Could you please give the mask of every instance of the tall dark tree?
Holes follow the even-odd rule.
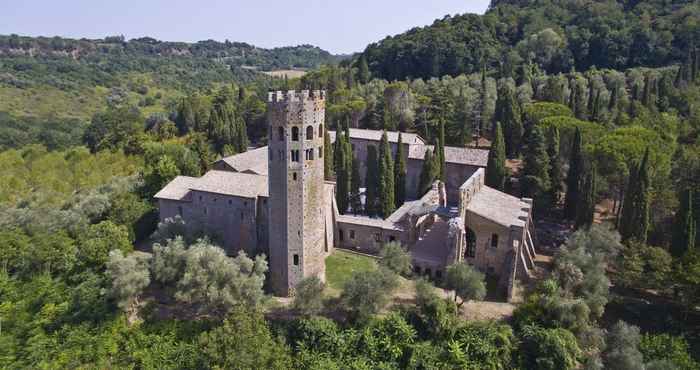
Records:
[[[486,172],[485,184],[493,188],[500,190],[504,190],[505,182],[508,172],[505,163],[505,145],[502,131],[500,123],[497,121],[495,131],[494,138],[488,158],[488,162]]]
[[[567,187],[565,197],[564,211],[565,217],[571,220],[575,219],[577,212],[580,189],[582,181],[584,169],[584,161],[582,149],[582,140],[581,133],[578,127],[577,127],[575,132],[570,156],[568,174],[567,172],[566,185]]]
[[[650,179],[649,181],[649,149],[647,149],[642,160],[636,168],[631,173],[626,193],[624,198],[619,230],[623,241],[633,239],[642,243],[646,243],[649,226]]]
[[[325,180],[331,180],[335,177],[334,170],[334,164],[333,147],[331,143],[330,136],[326,128],[324,131],[324,174]]]
[[[383,218],[385,218],[395,211],[395,196],[394,167],[391,149],[386,132],[384,132],[382,136],[379,152],[379,187],[380,209],[380,213]]]
[[[334,150],[334,168],[336,176],[336,200],[340,214],[343,214],[347,211],[349,204],[350,180],[351,174],[347,172],[347,165],[348,159],[347,146],[345,143],[345,135],[338,129],[336,136],[336,140]]]
[[[545,138],[540,127],[533,126],[528,139],[528,145],[524,160],[522,189],[521,189],[523,196],[527,196],[533,198],[535,203],[535,211],[540,212],[548,208],[550,204],[548,197],[551,185],[549,176],[550,170],[549,157],[547,151],[547,146]]]
[[[445,146],[445,126],[444,122],[440,122],[439,127],[439,132],[437,146],[438,163],[439,163],[438,173],[438,177],[441,181],[446,182],[446,169]]]
[[[593,223],[596,201],[597,201],[596,194],[597,191],[596,186],[596,170],[595,166],[593,166],[587,173],[584,180],[579,202],[577,209],[577,216],[575,222],[575,226],[577,229],[582,228],[589,228]]]
[[[437,177],[437,171],[433,157],[432,149],[427,148],[424,156],[417,197],[423,196],[431,187],[433,183]]]
[[[395,196],[396,200],[395,203],[398,208],[405,202],[406,196],[406,182],[407,172],[406,155],[404,146],[402,141],[402,137],[401,133],[399,133],[396,156],[394,161],[395,165]]]
[[[680,207],[675,216],[672,242],[671,247],[671,253],[678,258],[682,257],[687,251],[693,249],[695,246],[696,232],[696,222],[693,216],[693,188],[689,188],[681,192],[680,199]]]
[[[367,150],[367,164],[365,180],[366,195],[365,200],[365,212],[370,216],[374,216],[378,214],[379,196],[379,176],[378,155],[376,147],[373,145],[368,145]]]
[[[361,55],[358,61],[358,78],[361,83],[365,84],[369,82],[371,77],[366,57],[363,55]]]
[[[559,204],[559,195],[562,189],[562,170],[560,156],[560,136],[559,129],[553,125],[549,129],[547,134],[547,151],[549,158],[550,166],[550,170],[549,174],[551,186],[550,187],[550,198],[554,205]]]
[[[494,122],[501,122],[505,140],[506,152],[509,157],[515,157],[519,155],[521,142],[524,131],[524,127],[522,122],[521,111],[520,107],[517,102],[510,87],[505,84],[500,87],[496,105],[496,109]]]
[[[352,163],[351,185],[350,192],[350,206],[354,214],[360,214],[362,211],[362,207],[360,191],[361,184],[360,171],[359,167],[360,163],[357,158],[353,158]]]

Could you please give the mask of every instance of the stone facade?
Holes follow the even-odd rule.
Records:
[[[436,182],[420,199],[409,200],[386,219],[339,214],[335,202],[335,183],[324,181],[324,137],[325,96],[323,92],[272,92],[268,98],[269,145],[217,161],[212,171],[199,178],[179,176],[157,194],[161,220],[180,216],[189,227],[203,230],[221,240],[230,256],[243,249],[250,255],[264,253],[269,256],[270,284],[275,294],[283,296],[293,295],[295,286],[302,278],[313,275],[325,279],[325,259],[335,246],[377,255],[386,242],[397,241],[408,247],[412,255],[415,272],[440,279],[446,267],[462,260],[489,274],[500,278],[500,283],[510,300],[517,280],[527,279],[534,265],[535,249],[532,237],[531,200],[516,198],[484,185],[484,169],[488,152],[474,149],[446,147],[447,183]],[[406,149],[408,170],[407,187],[410,196],[415,194],[425,152],[433,149],[415,134],[404,134],[402,138]],[[365,168],[367,146],[379,145],[382,131],[352,129],[350,133],[355,155]],[[395,152],[398,133],[390,132],[388,137]]]
[[[324,137],[325,97],[323,92],[304,92],[271,93],[268,108],[269,136],[268,145],[268,163],[270,206],[271,210],[269,232],[271,284],[273,290],[276,294],[284,296],[290,295],[295,285],[305,277],[315,275],[325,280],[325,260],[326,254],[324,224],[326,202],[324,188]]]

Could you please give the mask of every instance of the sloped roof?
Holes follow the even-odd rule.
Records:
[[[380,142],[384,131],[378,130],[356,129],[351,127],[350,134],[351,139],[366,140]],[[421,137],[413,133],[401,133],[402,143],[414,145],[422,145],[426,143]],[[398,141],[399,131],[387,131],[387,140],[392,143],[397,143]],[[335,131],[329,131],[331,142],[334,142],[336,133]]]
[[[526,222],[529,216],[530,204],[516,197],[486,186],[482,186],[480,190],[476,192],[467,206],[467,211],[474,213],[506,227],[515,226],[526,227]]]
[[[260,175],[268,175],[268,147],[264,146],[238,154],[220,159],[237,172],[243,172],[252,173]]]
[[[483,167],[487,167],[489,150],[445,146],[445,161],[448,163],[462,164]],[[434,145],[411,145],[409,148],[408,159],[423,160],[427,149],[434,150]]]
[[[399,226],[391,222],[382,219],[376,218],[371,218],[366,216],[344,215],[340,215],[336,218],[338,223],[350,224],[364,226],[375,227],[380,228],[385,230],[404,231]]]
[[[242,197],[247,198],[255,198],[259,196],[268,197],[268,176],[235,172],[213,170],[208,172],[203,176],[199,178],[184,177],[180,176],[173,180],[158,193],[155,198],[160,199],[183,200],[190,191],[200,191],[218,194]]]
[[[154,198],[158,199],[179,200],[183,200],[189,192],[192,185],[200,179],[192,177],[184,176],[177,176],[154,196]]]

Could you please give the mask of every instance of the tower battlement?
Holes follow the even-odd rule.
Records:
[[[268,93],[268,103],[273,104],[295,102],[301,102],[309,100],[315,101],[319,101],[325,100],[326,93],[325,90],[290,90],[288,91],[272,91]]]

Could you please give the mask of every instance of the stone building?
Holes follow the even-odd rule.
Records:
[[[468,148],[445,147],[448,177],[446,183],[436,182],[430,191],[418,198],[416,194],[424,153],[432,147],[416,134],[401,134],[407,157],[407,193],[410,199],[386,219],[339,213],[335,201],[335,183],[323,181],[323,160],[325,101],[323,92],[271,92],[268,105],[269,145],[216,161],[211,171],[199,178],[179,176],[157,193],[161,221],[179,215],[190,227],[199,228],[219,237],[229,255],[244,249],[248,254],[264,253],[269,256],[271,285],[277,295],[291,295],[296,283],[304,277],[314,275],[325,278],[325,257],[336,247],[376,254],[386,242],[399,241],[411,251],[415,272],[440,279],[448,265],[462,260],[497,278],[509,300],[513,295],[517,281],[529,278],[535,254],[532,218],[532,201],[515,197],[485,186],[484,177],[488,151]],[[350,129],[353,154],[361,161],[361,173],[365,174],[367,146],[380,144],[382,131]],[[398,132],[387,132],[394,153],[398,140]],[[332,141],[336,136],[330,131]]]

